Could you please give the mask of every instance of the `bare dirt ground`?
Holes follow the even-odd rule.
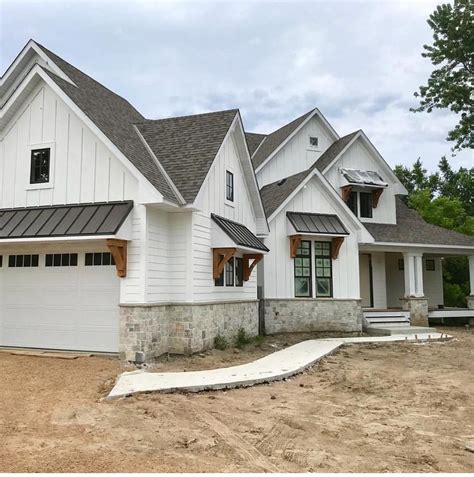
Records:
[[[410,472],[474,472],[474,454],[464,450],[465,443],[474,440],[474,331],[446,327],[444,331],[455,335],[457,341],[424,345],[360,345],[348,347],[325,359],[309,371],[285,382],[234,390],[193,394],[148,394],[112,402],[102,400],[121,369],[116,359],[84,357],[73,360],[0,354],[0,471],[7,472],[199,472],[239,471]],[[159,370],[202,369],[252,360],[280,346],[300,340],[300,336],[270,339],[262,347],[236,353],[232,350],[161,362],[156,365]]]

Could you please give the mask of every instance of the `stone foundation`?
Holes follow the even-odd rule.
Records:
[[[470,309],[474,309],[474,296],[472,295],[470,295],[466,297],[467,304],[467,308]]]
[[[248,335],[255,337],[258,333],[258,300],[232,302],[193,304],[133,305],[120,305],[120,358],[129,361],[137,361],[137,352],[144,361],[148,361],[165,353],[189,354],[212,348],[214,344],[214,338],[218,335],[224,336],[229,343],[233,343],[240,328],[244,329]]]
[[[265,331],[269,334],[288,332],[331,331],[338,332],[362,332],[362,310],[360,300],[352,299],[266,299],[264,303],[265,323]]]
[[[416,326],[429,326],[428,311],[428,300],[425,298],[419,298],[412,297],[408,298],[402,298],[402,309],[410,312],[410,321],[411,325]]]

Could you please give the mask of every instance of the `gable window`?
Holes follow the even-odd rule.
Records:
[[[297,250],[294,262],[294,277],[295,297],[312,297],[311,270],[311,242],[302,240]]]
[[[315,250],[316,292],[316,297],[332,297],[332,271],[331,248],[331,242],[314,242]]]
[[[359,193],[360,205],[360,217],[365,218],[372,218],[372,194],[370,193],[361,192]]]
[[[316,148],[318,147],[319,143],[318,137],[310,136],[309,139],[310,146]]]
[[[50,180],[50,158],[51,148],[44,148],[42,149],[35,149],[31,151],[30,184],[39,184],[48,183]]]
[[[231,172],[227,170],[226,173],[226,200],[233,202],[234,200],[234,174]]]
[[[357,216],[358,214],[358,202],[357,198],[358,198],[357,192],[351,192],[350,195],[349,199],[347,203],[348,206],[353,213]]]
[[[435,260],[433,259],[426,259],[425,264],[426,271],[435,271]]]

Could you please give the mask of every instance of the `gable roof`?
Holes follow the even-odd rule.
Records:
[[[264,134],[246,132],[245,135],[250,155],[251,156],[253,155],[262,142],[267,136]]]
[[[311,168],[298,173],[265,186],[260,190],[262,201],[267,218],[271,216],[285,201],[296,189],[309,174],[313,168]]]
[[[314,109],[301,116],[266,136],[265,140],[258,149],[252,159],[255,170],[268,158],[268,156],[272,153],[300,126],[316,111]]]
[[[183,197],[186,202],[193,202],[203,183],[225,137],[238,113],[238,109],[157,120],[148,120],[135,125]]]
[[[359,133],[360,129],[342,137],[334,142],[317,160],[315,164],[319,171],[323,172],[326,167],[336,158],[355,137]]]
[[[375,238],[376,242],[395,243],[428,244],[444,246],[449,245],[474,247],[474,236],[464,234],[425,222],[423,218],[414,210],[409,208],[398,195],[396,198],[396,224],[363,223],[371,235]]]
[[[94,123],[107,137],[151,183],[163,196],[166,200],[176,203],[177,199],[168,182],[153,159],[148,152],[134,129],[133,124],[145,119],[129,102],[111,91],[84,73],[68,63],[43,46],[36,43],[46,54],[76,85],[71,84],[45,68],[42,69],[61,89]]]

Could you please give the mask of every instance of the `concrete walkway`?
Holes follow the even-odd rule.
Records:
[[[178,391],[195,392],[247,386],[281,380],[301,372],[329,354],[346,344],[367,343],[375,343],[410,342],[449,339],[449,335],[437,333],[417,335],[397,335],[378,337],[342,338],[335,338],[303,341],[280,351],[275,352],[255,361],[241,365],[230,367],[203,371],[158,373],[139,371],[128,372],[120,375],[114,387],[108,396],[108,400],[144,392],[169,392]]]

